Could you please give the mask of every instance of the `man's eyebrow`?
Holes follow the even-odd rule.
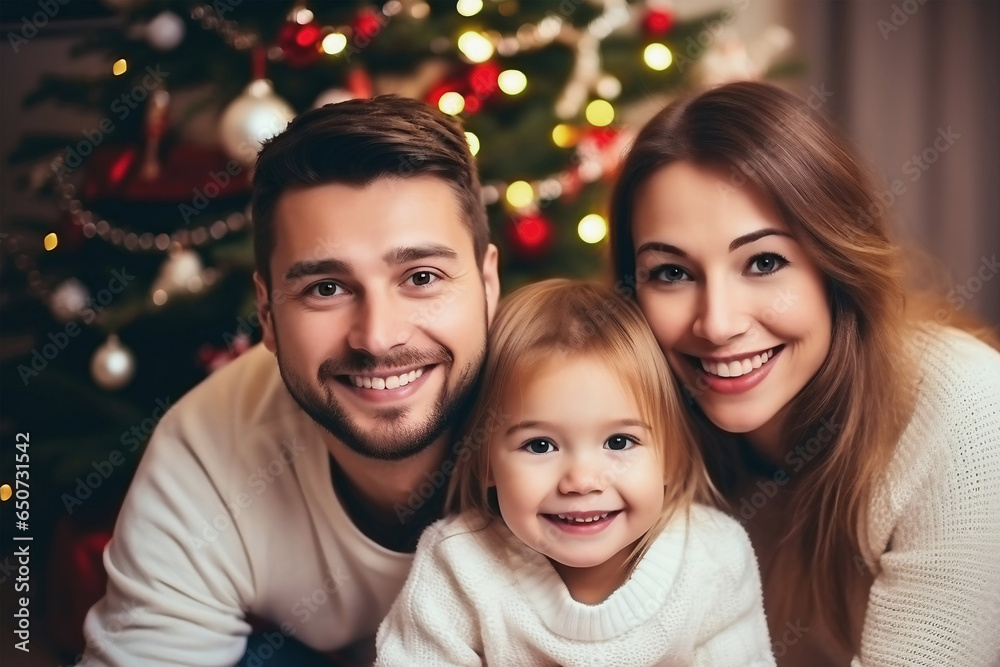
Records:
[[[398,265],[429,258],[439,258],[453,260],[457,260],[459,257],[457,252],[447,246],[439,244],[428,244],[426,245],[399,247],[389,250],[383,257],[384,262],[391,265]]]
[[[284,278],[285,282],[291,282],[299,279],[305,277],[322,274],[344,274],[352,272],[352,265],[348,262],[336,259],[321,259],[323,260],[302,261],[294,263],[285,273]]]

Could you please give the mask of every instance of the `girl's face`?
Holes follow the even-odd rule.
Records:
[[[746,435],[761,449],[781,454],[784,409],[815,375],[830,351],[832,319],[823,274],[789,232],[769,202],[750,184],[732,184],[728,172],[677,161],[653,174],[636,194],[633,227],[638,281],[636,297],[669,363],[706,415],[722,430]]]
[[[575,575],[573,569],[602,567],[609,574],[602,580],[610,582],[631,553],[630,549],[661,517],[664,495],[664,477],[656,452],[664,443],[654,442],[650,428],[619,378],[597,356],[557,354],[529,372],[513,378],[503,397],[502,414],[509,415],[490,445],[491,486],[495,484],[503,521],[522,542],[551,559],[565,582]]]

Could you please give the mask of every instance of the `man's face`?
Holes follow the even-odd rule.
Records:
[[[336,183],[289,191],[280,198],[274,212],[274,245],[270,261],[272,284],[270,295],[260,275],[254,275],[265,346],[276,354],[282,377],[294,399],[314,420],[356,453],[375,459],[400,460],[424,450],[450,426],[473,384],[484,356],[487,326],[492,319],[499,292],[496,248],[490,244],[481,272],[477,265],[472,238],[455,195],[447,182],[428,176],[398,179],[382,178],[363,190]]]

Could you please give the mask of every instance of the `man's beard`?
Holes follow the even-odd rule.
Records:
[[[468,409],[486,351],[485,340],[475,359],[464,368],[449,392],[446,379],[454,364],[453,355],[442,346],[430,351],[405,350],[379,359],[360,353],[351,353],[344,357],[324,360],[317,372],[317,381],[320,387],[327,387],[325,396],[320,395],[282,363],[279,344],[277,345],[279,370],[289,392],[306,414],[351,450],[367,458],[386,461],[403,460],[422,452],[463,418]],[[445,382],[430,413],[423,423],[407,427],[402,423],[410,412],[410,408],[392,407],[379,410],[375,413],[376,430],[384,424],[384,430],[364,432],[351,417],[347,409],[336,400],[328,384],[341,382],[337,376],[367,373],[381,369],[428,366],[432,364],[439,366],[445,375]]]

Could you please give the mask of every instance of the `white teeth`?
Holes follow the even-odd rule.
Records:
[[[593,522],[597,520],[606,518],[609,513],[605,513],[598,516],[586,518],[579,518],[569,517],[565,515],[559,514],[556,515],[559,519],[579,523],[588,523]]]
[[[381,390],[384,389],[392,389],[404,386],[414,381],[421,376],[423,372],[423,367],[397,376],[378,377],[362,376],[349,376],[351,383],[358,387]]]
[[[702,359],[701,364],[704,371],[717,376],[726,378],[733,377],[739,377],[749,373],[767,363],[774,356],[774,350],[772,349],[749,358],[727,362],[712,362]]]

